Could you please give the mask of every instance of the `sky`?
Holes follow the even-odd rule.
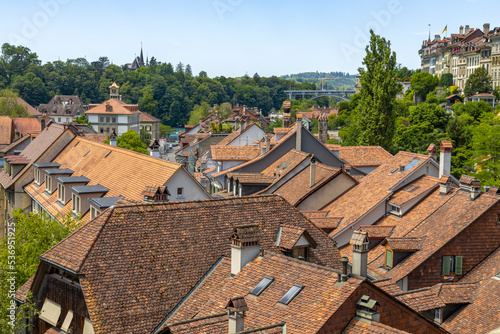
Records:
[[[398,63],[413,69],[420,68],[419,50],[423,40],[428,38],[429,28],[432,38],[448,26],[448,34],[457,33],[461,24],[482,29],[484,23],[490,23],[491,27],[500,26],[499,12],[500,4],[499,0],[456,0],[452,1],[374,0],[367,1],[309,0],[183,0],[144,1],[72,0],[16,0],[2,4],[2,18],[0,22],[0,42],[26,46],[36,53],[43,63],[84,57],[90,62],[106,55],[116,66],[131,63],[143,45],[144,56],[153,57],[162,62],[190,64],[194,74],[204,71],[211,77],[221,76],[234,77],[257,73],[261,76],[283,75],[302,72],[318,71],[322,72],[339,71],[355,74],[362,63],[371,29],[391,42],[391,49],[396,52]]]

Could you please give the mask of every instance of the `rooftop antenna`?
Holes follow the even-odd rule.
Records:
[[[431,24],[428,24],[429,28],[429,40],[430,42],[431,30]]]

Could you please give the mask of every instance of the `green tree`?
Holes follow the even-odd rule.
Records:
[[[199,123],[199,119],[201,116],[202,120],[208,116],[211,109],[210,105],[206,102],[203,102],[199,105],[195,105],[192,111],[189,119],[188,124],[194,125]]]
[[[75,117],[75,122],[78,124],[88,124],[86,125],[91,126],[91,124],[86,114],[83,114],[83,115]]]
[[[491,78],[489,75],[487,70],[483,67],[478,67],[469,77],[465,85],[464,90],[464,95],[468,98],[476,94],[483,93],[492,93],[493,91]]]
[[[469,165],[471,169],[476,169],[475,175],[481,182],[482,186],[500,186],[500,118],[492,113],[491,113],[486,115],[481,121],[481,123],[473,128],[472,133],[472,156]]]
[[[188,76],[192,76],[192,69],[190,64],[187,64],[185,70],[185,74],[190,75]]]
[[[452,107],[457,115],[461,115],[466,114],[473,118],[473,119],[476,124],[480,122],[480,119],[488,113],[491,113],[493,110],[490,105],[486,102],[482,101],[476,102],[468,102],[464,104],[456,104]]]
[[[396,95],[401,88],[394,77],[394,71],[396,64],[396,54],[391,50],[389,41],[377,35],[371,30],[370,44],[366,48],[366,55],[363,60],[363,64],[366,68],[358,68],[361,79],[361,87],[360,91],[361,97],[357,110],[357,114],[356,127],[359,131],[359,144],[364,145],[378,145],[388,149],[391,145],[394,129],[395,116],[394,109],[394,103]]]
[[[449,73],[444,73],[446,74],[442,74],[441,78],[440,83],[443,87],[449,87],[453,85],[453,74]]]
[[[13,282],[16,290],[25,283],[29,278],[35,274],[39,262],[38,257],[62,240],[81,225],[79,218],[74,218],[69,214],[58,219],[53,219],[44,214],[36,213],[24,214],[21,209],[13,212],[15,231],[10,230],[5,239],[1,242],[0,251],[0,291],[1,295],[0,302],[0,333],[11,333],[12,328],[8,323],[8,308],[12,299],[9,292],[10,282],[6,280],[11,278],[10,272],[16,272]],[[18,320],[21,323],[33,314],[33,303],[29,302],[19,309]],[[12,255],[15,251],[15,262],[13,262]],[[17,330],[21,324],[17,323]]]
[[[170,136],[173,132],[176,132],[171,127],[167,125],[159,124],[159,134],[160,138],[166,138]]]
[[[438,79],[431,74],[427,72],[420,72],[414,74],[410,80],[411,86],[415,94],[423,98],[425,98],[427,94],[431,92],[436,87],[438,83]]]
[[[124,148],[135,151],[140,153],[149,154],[147,147],[149,146],[142,141],[140,136],[133,130],[128,130],[128,131],[117,137],[117,146],[123,148]]]
[[[27,108],[17,102],[18,94],[8,89],[3,89],[5,90],[0,90],[0,116],[21,117],[29,117],[29,112],[28,114]]]

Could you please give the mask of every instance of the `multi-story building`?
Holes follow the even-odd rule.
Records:
[[[85,113],[94,130],[100,133],[109,134],[116,133],[118,136],[130,130],[140,133],[140,117],[141,113],[138,109],[138,105],[130,105],[123,102],[119,94],[119,86],[114,82],[110,87],[110,99],[98,105],[95,105]]]
[[[40,104],[38,108],[39,112],[48,116],[58,123],[68,123],[72,122],[74,117],[80,116],[84,113],[84,109],[83,104],[79,96],[75,95],[56,95],[46,104]]]
[[[435,35],[434,41],[429,39],[424,41],[419,52],[421,56],[421,70],[439,76],[446,73],[452,73],[453,77],[453,84],[463,90],[466,82],[470,75],[479,67],[484,67],[492,77],[494,83],[494,87],[498,86],[500,79],[500,28],[495,28],[490,31],[490,23],[485,23],[482,30],[472,28],[468,25],[460,27],[458,34],[451,34],[451,36],[441,39],[440,35]]]

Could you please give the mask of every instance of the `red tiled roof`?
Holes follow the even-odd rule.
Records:
[[[353,318],[349,324],[344,330],[341,334],[409,334],[408,332],[396,329],[392,327],[373,321],[369,323]]]
[[[341,231],[352,224],[382,201],[390,196],[393,188],[409,174],[415,170],[429,159],[433,159],[428,156],[401,151],[369,174],[361,179],[359,184],[329,205],[323,209],[330,211],[329,215],[338,216],[343,216],[344,218],[340,225],[333,233]],[[400,172],[398,167],[410,164],[413,160],[417,162],[411,169]]]
[[[26,134],[30,134],[35,132],[39,132],[41,130],[41,126],[39,121],[35,118],[12,118],[15,130],[19,132],[22,137]]]
[[[0,116],[0,145],[7,145],[11,144],[13,135],[13,123],[12,119],[8,116]]]
[[[127,108],[125,104],[121,101],[112,98],[92,108],[85,112],[85,114],[103,114],[124,115],[128,115],[140,113],[136,108]],[[111,107],[109,111],[106,111],[108,105]]]
[[[159,123],[160,121],[159,119],[146,112],[140,112],[140,122],[143,123]]]
[[[257,157],[261,154],[261,148],[254,146],[226,146],[212,145],[211,148],[212,155],[212,159],[218,161],[248,161],[253,159]]]
[[[379,146],[338,146],[339,157],[353,166],[358,167],[363,167],[378,166],[392,158],[391,154],[383,148]]]

